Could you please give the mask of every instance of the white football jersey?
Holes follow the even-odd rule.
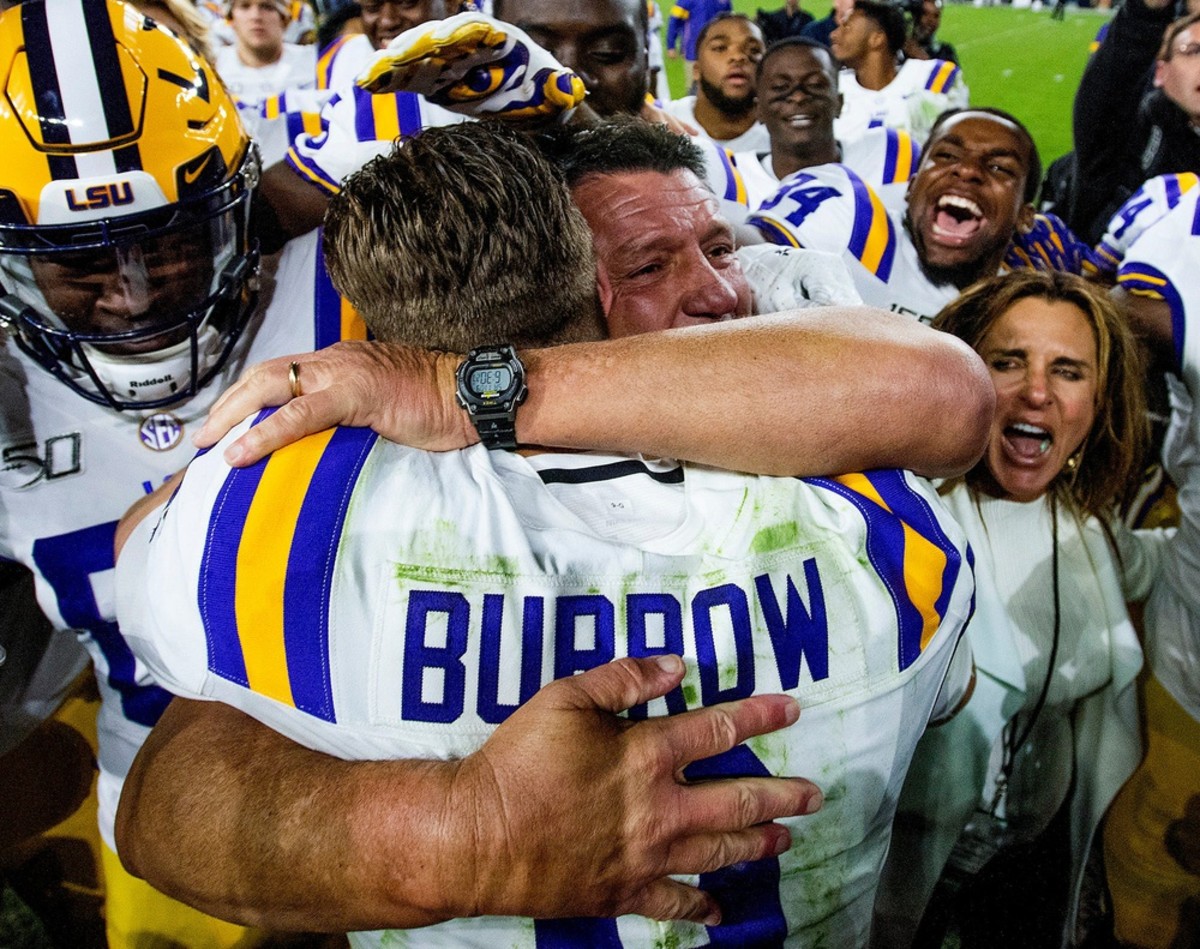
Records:
[[[363,34],[344,34],[322,50],[317,61],[316,72],[317,89],[336,91],[350,87],[359,73],[373,57],[375,50],[367,36]]]
[[[357,75],[376,52],[364,34],[345,34],[329,44],[316,59],[315,80],[302,88],[290,88],[248,106],[239,105],[243,119],[258,141],[263,154],[264,167],[286,158],[289,150],[299,139],[302,149],[315,147],[313,143],[323,142],[328,122],[323,117],[324,109],[339,92],[349,95]]]
[[[860,139],[840,146],[842,164],[851,169],[876,192],[888,211],[903,213],[909,179],[916,173],[920,158],[920,146],[912,136],[901,130],[878,128],[867,131]],[[748,151],[734,154],[733,161],[743,178],[749,207],[755,210],[778,191],[781,183],[774,170],[769,149],[757,153]]]
[[[708,134],[695,117],[695,95],[663,103],[663,109],[669,114],[695,128],[700,135],[732,152],[765,150],[770,148],[770,140],[765,126],[760,122],[756,122],[743,133],[732,139],[717,139]]]
[[[1167,301],[1171,312],[1177,376],[1169,376],[1172,416],[1163,452],[1164,465],[1178,487],[1181,524],[1172,544],[1172,555],[1164,558],[1163,573],[1146,606],[1147,656],[1157,678],[1192,716],[1200,720],[1200,625],[1200,413],[1193,408],[1200,395],[1200,270],[1200,188],[1193,187],[1179,197],[1176,207],[1143,232],[1127,251],[1118,274],[1118,285],[1129,291]]]
[[[339,429],[308,438],[249,468],[230,470],[217,449],[197,459],[167,509],[142,523],[122,552],[118,581],[119,615],[139,654],[174,691],[233,704],[298,742],[345,759],[451,759],[474,753],[502,721],[546,683],[626,655],[681,654],[688,665],[684,683],[666,697],[628,711],[631,719],[677,713],[759,693],[790,692],[803,704],[802,723],[689,767],[688,775],[807,775],[825,787],[825,806],[817,815],[788,821],[796,845],[784,855],[700,877],[726,908],[722,927],[656,922],[640,917],[548,921],[493,917],[450,921],[410,932],[359,934],[359,946],[738,946],[764,942],[864,946],[898,790],[916,741],[927,723],[972,601],[973,585],[964,539],[926,482],[894,470],[829,479],[765,478],[614,456],[547,454],[530,458],[480,447],[435,455],[391,444],[365,430]]]
[[[289,123],[288,108],[299,114],[302,107],[319,114],[322,101],[330,96],[315,89],[315,51],[313,47],[285,44],[282,58],[273,65],[252,69],[241,62],[235,46],[225,46],[217,52],[215,65],[219,75],[234,97],[244,125],[259,146],[265,168],[283,159],[292,136],[303,127],[303,118],[299,115]]]
[[[187,464],[195,452],[189,438],[218,394],[248,365],[275,356],[314,349],[343,337],[365,337],[358,318],[343,303],[318,264],[320,233],[314,232],[289,244],[280,258],[271,304],[252,319],[229,362],[199,396],[181,405],[144,412],[117,412],[78,397],[10,343],[0,362],[0,403],[6,406],[0,438],[0,555],[26,564],[35,574],[39,604],[56,628],[75,631],[92,655],[102,698],[99,720],[99,792],[101,832],[109,846],[113,846],[112,826],[121,785],[137,750],[169,699],[135,659],[116,627],[113,593],[113,534],[118,520],[132,504]]]
[[[907,130],[922,146],[938,115],[947,109],[967,107],[969,100],[969,93],[959,67],[951,62],[937,59],[925,60],[907,59],[901,65],[895,78],[881,90],[868,90],[859,84],[852,69],[840,70],[838,87],[843,99],[843,109],[834,122],[835,136],[839,142],[848,143],[862,136],[868,129],[882,126]]]
[[[899,214],[889,213],[875,190],[849,167],[835,163],[809,168],[790,177],[772,197],[750,216],[748,223],[759,228],[771,242],[831,252],[841,255],[865,304],[912,315],[928,323],[942,307],[956,298],[960,291],[953,284],[935,285],[922,272],[917,252]]]
[[[1200,182],[1200,176],[1190,172],[1157,176],[1148,180],[1122,205],[1108,225],[1105,235],[1095,249],[1097,267],[1103,274],[1115,274],[1125,257],[1127,251],[1148,228],[1177,206],[1182,198]]]
[[[238,55],[236,46],[222,47],[216,54],[215,67],[222,81],[241,105],[256,105],[268,98],[290,89],[311,88],[315,86],[316,53],[314,47],[284,44],[280,59],[272,64],[257,68],[246,65]]]
[[[301,89],[290,89],[278,95],[271,96],[256,104],[244,105],[238,102],[239,112],[247,129],[258,143],[264,167],[269,167],[285,159],[289,149],[299,136],[320,136],[323,130],[321,115],[325,106],[334,95],[330,91],[313,88]]]
[[[750,212],[745,182],[733,159],[732,153],[720,145],[705,137],[693,137],[692,141],[701,151],[705,165],[705,183],[718,199],[722,215],[731,223],[737,225],[745,222]]]

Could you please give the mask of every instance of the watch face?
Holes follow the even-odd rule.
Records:
[[[476,369],[469,373],[467,380],[467,387],[475,396],[493,396],[504,391],[512,384],[513,376],[512,370],[505,366]]]

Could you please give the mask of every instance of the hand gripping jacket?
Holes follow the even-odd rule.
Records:
[[[0,192],[0,324],[30,357],[83,398],[120,410],[162,407],[191,397],[221,368],[254,308],[258,259],[247,233],[250,199],[259,174],[258,157],[240,124],[234,104],[209,65],[176,38],[131,7],[113,0],[30,0],[0,16],[0,73],[5,84],[0,103],[0,151],[6,158]]]

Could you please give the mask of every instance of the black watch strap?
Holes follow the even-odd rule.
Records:
[[[518,446],[515,431],[515,410],[510,418],[509,415],[494,417],[471,416],[480,438],[481,444],[490,449],[514,449]]]

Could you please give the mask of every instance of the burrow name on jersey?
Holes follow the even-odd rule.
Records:
[[[696,673],[664,698],[669,714],[751,696],[764,678],[774,688],[795,689],[803,679],[807,685],[830,677],[829,625],[822,582],[815,557],[803,562],[802,572],[768,571],[740,583],[725,582],[686,593],[659,591],[514,596],[510,594],[435,587],[406,590],[403,618],[402,677],[397,711],[403,720],[450,724],[469,712],[488,724],[499,724],[546,681],[570,676],[626,655],[683,654],[696,659]],[[643,705],[631,711],[631,717],[645,717],[647,709]],[[774,667],[768,674],[758,667],[766,661]],[[473,709],[466,709],[468,692],[472,692]]]

